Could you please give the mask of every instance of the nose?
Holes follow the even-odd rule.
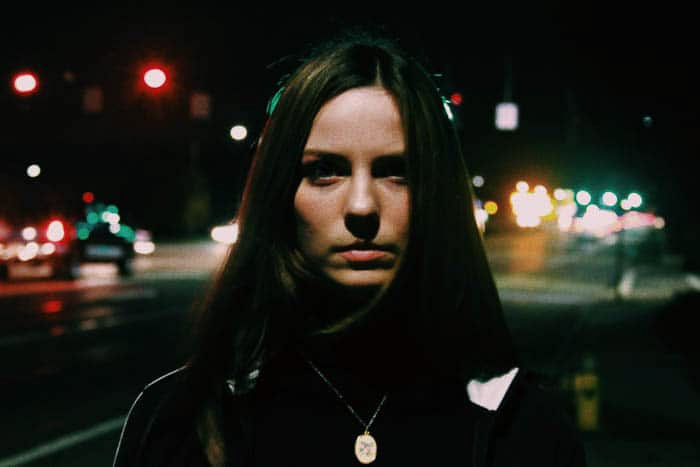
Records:
[[[372,183],[371,176],[358,176],[353,178],[347,198],[344,218],[346,228],[357,238],[369,240],[375,237],[379,228],[379,208]]]

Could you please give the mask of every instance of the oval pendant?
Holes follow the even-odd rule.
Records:
[[[377,444],[375,439],[368,433],[363,434],[358,436],[355,443],[355,454],[359,462],[363,464],[367,464],[371,463],[376,459],[377,453]]]

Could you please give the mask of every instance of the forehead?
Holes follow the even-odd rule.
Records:
[[[394,96],[383,87],[373,86],[351,89],[335,97],[324,104],[314,119],[306,149],[331,150],[340,154],[358,152],[404,152],[404,136],[400,112]]]

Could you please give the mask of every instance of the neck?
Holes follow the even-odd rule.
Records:
[[[377,287],[359,287],[348,288],[326,281],[312,283],[300,288],[299,295],[300,299],[299,303],[306,321],[305,328],[308,333],[322,335],[334,335],[345,332],[367,318],[367,313],[372,313],[372,309],[381,292]]]
[[[298,349],[323,370],[335,370],[351,374],[367,383],[386,387],[422,381],[429,381],[438,378],[438,365],[431,361],[429,354],[415,327],[409,324],[409,304],[394,301],[390,303],[384,300],[364,313],[363,309],[368,303],[363,303],[358,312],[357,301],[340,299],[325,288],[316,288],[314,293],[304,293],[304,313],[308,320],[305,329],[312,334],[302,339]],[[347,326],[326,333],[318,332],[320,322],[337,322],[336,317],[361,314],[360,318]],[[370,296],[370,301],[377,297]]]
[[[430,372],[426,363],[426,359],[417,342],[411,340],[401,325],[371,320],[369,322],[334,334],[311,337],[305,341],[301,351],[321,369],[334,370],[350,374],[362,382],[370,385],[389,389],[429,377]]]

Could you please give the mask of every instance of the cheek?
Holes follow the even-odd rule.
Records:
[[[391,218],[391,224],[398,238],[398,240],[404,244],[407,243],[409,235],[410,217],[410,209],[409,196],[406,194],[405,196],[401,197],[395,201],[394,205],[390,211],[392,213]]]
[[[317,197],[310,193],[303,186],[298,189],[294,199],[294,206],[297,237],[300,249],[306,254],[310,248],[320,240],[318,236],[323,230],[323,221],[327,216],[323,208],[323,203],[320,203]]]
[[[314,222],[313,217],[317,204],[312,196],[310,196],[304,188],[300,187],[297,191],[294,198],[294,207],[297,226],[308,224],[312,224]]]

